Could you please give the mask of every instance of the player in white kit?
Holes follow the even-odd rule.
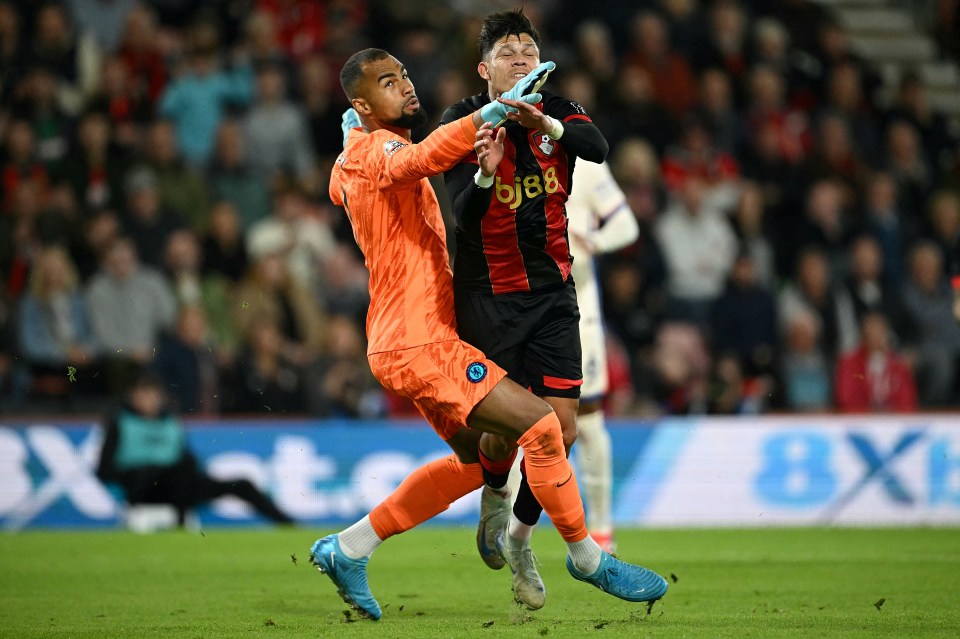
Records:
[[[594,255],[612,252],[632,244],[639,236],[638,223],[623,194],[606,164],[580,162],[575,165],[572,192],[566,204],[571,251],[574,257],[572,268],[580,314],[583,382],[577,419],[578,439],[573,448],[576,452],[580,479],[585,488],[589,531],[601,546],[610,553],[614,550],[612,510],[612,456],[610,438],[605,425],[602,402],[608,388],[607,362],[599,285]]]

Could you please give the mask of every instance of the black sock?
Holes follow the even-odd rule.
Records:
[[[479,450],[479,455],[484,483],[491,488],[499,490],[504,488],[508,480],[511,467],[516,456],[516,451],[507,459],[498,461],[492,460],[485,455],[482,450]]]
[[[526,475],[525,465],[524,461],[521,461],[521,481],[514,504],[513,513],[519,521],[526,525],[531,526],[536,525],[543,510],[529,486]]]

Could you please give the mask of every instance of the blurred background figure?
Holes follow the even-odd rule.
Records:
[[[96,475],[101,481],[118,486],[126,503],[132,506],[143,504],[168,504],[175,507],[178,525],[183,526],[188,512],[219,497],[232,494],[249,504],[262,516],[278,524],[292,524],[291,518],[277,508],[268,496],[247,479],[220,480],[207,474],[189,448],[187,433],[181,421],[168,405],[163,382],[150,372],[137,377],[126,395],[123,405],[107,419],[103,444]]]
[[[95,387],[90,377],[95,355],[95,344],[77,271],[68,254],[62,247],[54,246],[43,250],[36,259],[28,291],[20,303],[18,332],[21,340],[21,351],[30,369],[33,380],[30,392],[45,398],[65,398],[71,394],[73,384],[79,383],[88,391]]]
[[[953,315],[953,294],[944,272],[942,255],[935,243],[923,242],[914,247],[909,260],[909,278],[904,286],[903,295],[907,312],[917,329],[918,340],[915,365],[921,390],[920,401],[922,405],[932,407],[953,405],[960,400],[960,368],[960,324]]]
[[[917,392],[912,372],[906,361],[892,348],[890,328],[885,316],[879,312],[870,312],[864,315],[860,324],[861,342],[856,350],[846,353],[839,359],[836,370],[836,408],[843,412],[911,412],[917,409]]]
[[[108,389],[118,397],[132,376],[147,366],[154,356],[154,351],[162,332],[172,326],[176,313],[176,300],[167,282],[158,271],[139,263],[135,247],[130,239],[121,237],[113,241],[104,254],[100,269],[91,279],[86,290],[86,303],[95,344],[105,361]]]

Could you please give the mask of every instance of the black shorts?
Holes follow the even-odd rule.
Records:
[[[496,295],[457,289],[455,298],[458,333],[461,339],[478,348],[507,372],[509,378],[542,397],[579,398],[582,383],[581,350],[579,331],[579,314],[574,283],[571,278],[563,287],[532,292],[515,292]]]

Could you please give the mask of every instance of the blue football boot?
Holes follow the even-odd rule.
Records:
[[[333,581],[341,598],[361,615],[373,620],[379,620],[382,615],[381,608],[371,592],[368,584],[366,569],[368,558],[352,559],[344,554],[340,547],[338,535],[334,534],[315,541],[310,552],[310,562]]]
[[[668,583],[663,577],[643,567],[624,562],[603,551],[599,566],[593,574],[587,575],[576,569],[570,557],[567,557],[566,566],[571,575],[576,579],[590,584],[609,594],[628,601],[637,602],[655,601],[664,596],[668,588]]]

